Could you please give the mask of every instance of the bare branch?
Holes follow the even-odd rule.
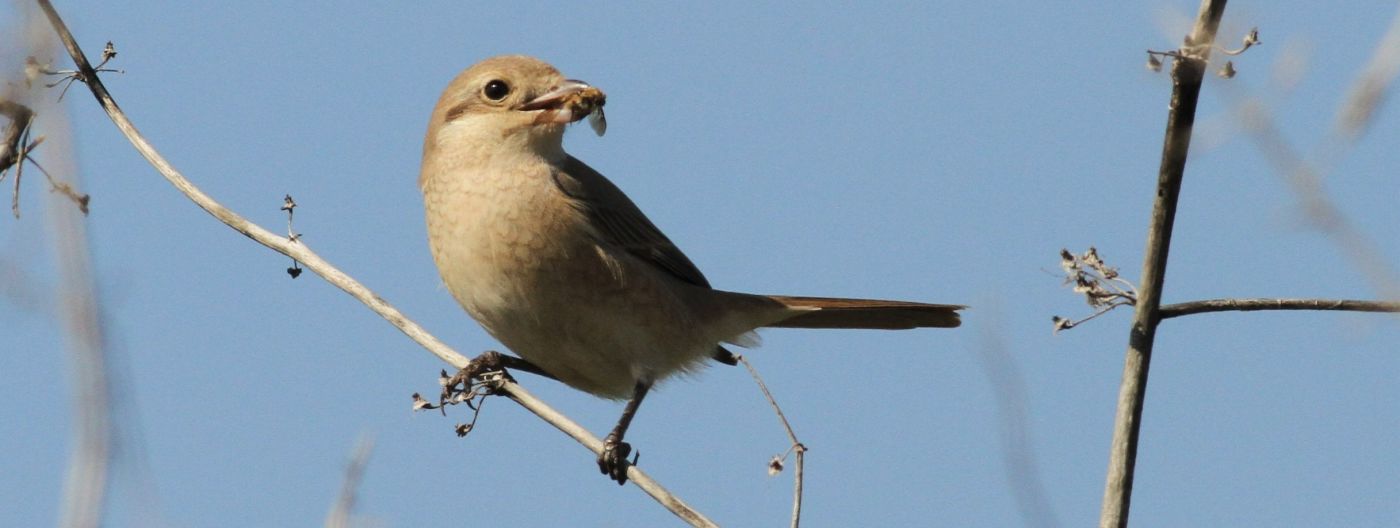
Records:
[[[45,12],[78,67],[78,73],[117,127],[136,149],[164,178],[196,204],[221,222],[258,243],[301,262],[331,283],[359,300],[439,358],[459,369],[469,364],[467,358],[447,346],[360,283],[333,266],[303,244],[295,243],[255,224],[216,201],[193,184],[161,155],[136,128],[120,108],[102,83],[59,16],[47,0],[37,0]]]
[[[194,185],[169,163],[141,134],[120,108],[103,84],[64,22],[48,0],[36,0],[45,13],[76,65],[76,75],[84,82],[117,127],[140,153],[168,181],[197,205],[226,225],[266,247],[301,262],[304,266],[366,305],[409,337],[445,362],[459,369],[471,363],[467,358],[449,347],[363,285],[326,261],[304,244],[291,241],[249,221],[216,201]],[[530,411],[597,453],[602,451],[602,442],[580,426],[534,397],[514,382],[502,382],[498,390]],[[679,517],[695,526],[714,526],[713,522],[672,494],[633,465],[628,470],[629,480]]]
[[[1370,283],[1379,298],[1400,300],[1400,273],[1370,237],[1353,223],[1347,211],[1334,203],[1327,188],[1325,176],[1347,150],[1358,142],[1376,113],[1400,70],[1400,11],[1397,11],[1389,29],[1363,71],[1354,82],[1344,103],[1338,108],[1335,128],[1318,150],[1320,154],[1310,159],[1291,143],[1278,127],[1271,112],[1263,103],[1252,100],[1237,101],[1235,105],[1238,119],[1265,158],[1297,197],[1304,216],[1310,226],[1322,232],[1335,243]]]
[[[794,466],[794,489],[793,510],[791,520],[791,528],[798,528],[800,524],[803,493],[804,475],[804,462],[806,446],[798,440],[792,427],[761,377],[751,364],[743,355],[735,355],[736,359],[744,365],[775,412],[790,440],[790,447],[783,455],[775,457],[770,461],[770,473],[775,474],[782,470],[783,461],[789,453],[795,453]]]
[[[1322,173],[1314,164],[1308,162],[1286,138],[1262,104],[1255,102],[1240,105],[1239,112],[1245,125],[1256,145],[1298,198],[1305,217],[1311,226],[1329,236],[1355,264],[1381,298],[1400,299],[1400,275],[1370,238],[1354,225],[1346,211],[1336,205],[1327,191]]]
[[[1185,49],[1200,49],[1200,60],[1174,60],[1172,69],[1173,87],[1153,209],[1150,222],[1138,300],[1125,359],[1123,378],[1119,393],[1100,521],[1100,528],[1127,527],[1136,456],[1151,355],[1155,337],[1173,227],[1205,66],[1226,4],[1226,0],[1203,0],[1191,35],[1187,37]]]
[[[89,215],[90,195],[78,192],[70,183],[59,181],[46,169],[31,156],[27,154],[40,144],[44,138],[40,137],[28,145],[25,159],[43,174],[50,186],[50,191],[59,193],[75,204],[83,215]],[[16,201],[16,216],[18,216],[17,203]],[[18,186],[18,177],[15,184]]]
[[[1160,319],[1165,319],[1195,314],[1228,311],[1300,310],[1329,311],[1346,311],[1390,313],[1400,312],[1400,302],[1367,301],[1362,300],[1312,299],[1284,299],[1251,298],[1247,299],[1212,299],[1171,304],[1160,307]]]

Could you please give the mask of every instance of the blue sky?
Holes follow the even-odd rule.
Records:
[[[282,195],[294,195],[303,240],[465,354],[498,346],[441,289],[427,249],[416,179],[426,117],[448,79],[477,60],[504,52],[536,55],[608,92],[608,136],[571,130],[565,148],[614,179],[720,288],[768,293],[881,297],[972,305],[962,329],[887,333],[772,330],[750,355],[809,448],[804,518],[810,526],[1050,525],[1019,514],[1015,490],[1035,487],[1005,468],[1008,457],[1032,456],[1050,510],[1062,526],[1083,526],[1097,519],[1130,313],[1123,310],[1054,337],[1050,317],[1087,315],[1090,309],[1059,284],[1057,251],[1094,246],[1132,280],[1138,276],[1170,88],[1168,76],[1146,71],[1143,50],[1177,46],[1198,6],[1192,2],[1128,2],[1093,5],[1013,2],[785,7],[720,2],[659,7],[651,4],[369,3],[74,3],[58,6],[91,57],[112,39],[125,74],[103,77],[119,102],[156,146],[203,190],[273,231],[283,230]],[[673,518],[634,488],[619,488],[597,474],[591,454],[513,404],[494,400],[465,441],[450,429],[466,415],[411,414],[409,394],[435,391],[439,362],[352,299],[310,274],[289,281],[286,260],[220,225],[177,194],[122,139],[84,90],[67,94],[82,188],[93,196],[90,231],[111,355],[120,360],[118,406],[124,432],[113,488],[112,526],[282,526],[319,524],[337,492],[347,455],[362,432],[377,439],[355,513],[372,527],[454,524],[644,526],[675,524]],[[1200,315],[1163,323],[1149,387],[1131,519],[1136,526],[1400,525],[1400,324],[1390,315],[1303,312]],[[1237,296],[1373,298],[1378,294],[1334,241],[1307,226],[1290,191],[1238,124],[1232,105],[1253,96],[1269,104],[1286,138],[1306,153],[1325,140],[1348,87],[1395,16],[1393,3],[1238,2],[1227,8],[1221,39],[1232,44],[1256,25],[1265,44],[1236,59],[1235,80],[1207,79],[1177,223],[1164,301]],[[51,526],[57,519],[73,405],[54,293],[57,283],[40,180],[25,178],[22,219],[0,219],[0,378],[0,525]],[[743,369],[715,367],[697,377],[668,382],[646,402],[629,436],[648,472],[722,525],[773,526],[787,521],[791,476],[767,477],[766,460],[787,448],[785,436]],[[1399,112],[1384,107],[1366,136],[1328,173],[1327,189],[1394,267],[1400,267]],[[523,375],[525,386],[592,430],[605,433],[621,406]],[[998,394],[1021,394],[1029,449],[1008,451]],[[1296,83],[1279,72],[1302,61]]]

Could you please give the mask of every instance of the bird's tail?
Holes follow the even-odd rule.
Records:
[[[897,330],[928,327],[951,328],[960,326],[959,310],[966,306],[897,301],[837,298],[781,296],[763,296],[789,308],[801,311],[791,316],[766,325],[767,327],[788,328],[875,329]]]

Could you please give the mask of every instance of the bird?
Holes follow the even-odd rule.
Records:
[[[586,117],[599,118],[607,98],[599,88],[565,76],[543,60],[521,55],[492,56],[464,70],[449,83],[432,111],[424,143],[419,185],[423,198],[430,252],[445,287],[465,311],[506,348],[548,376],[578,390],[604,398],[627,401],[621,417],[606,438],[597,460],[600,472],[619,484],[626,483],[631,446],[623,439],[641,403],[655,384],[676,374],[694,372],[711,360],[735,365],[737,358],[724,345],[751,346],[758,328],[902,329],[959,327],[961,305],[863,299],[748,294],[715,289],[695,265],[613,182],[563,149],[565,127]]]

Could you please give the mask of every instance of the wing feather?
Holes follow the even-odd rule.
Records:
[[[585,214],[592,224],[602,243],[617,247],[684,282],[708,288],[710,284],[699,270],[641,211],[620,189],[605,177],[572,156],[568,156],[553,176],[556,184],[564,194],[573,199],[573,205]]]

